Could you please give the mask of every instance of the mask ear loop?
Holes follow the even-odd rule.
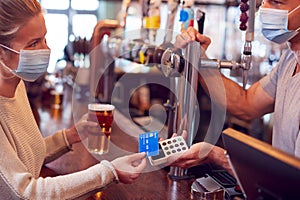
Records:
[[[12,73],[11,69],[7,66],[5,65],[7,64],[3,64],[5,63],[1,60],[0,59],[0,63],[4,68],[2,69],[4,69],[11,73],[12,75],[8,77],[3,75],[4,74],[0,73],[0,76],[4,79],[6,80],[11,79],[17,76],[13,73]]]
[[[299,4],[296,8],[295,8],[290,12],[287,14],[289,15],[296,11],[300,6]],[[299,33],[300,27],[298,27],[295,31]]]
[[[298,6],[288,13],[288,15],[293,14],[291,13],[295,12],[295,10],[297,10],[300,6],[299,4]]]
[[[0,46],[15,53],[18,54],[19,54],[21,53],[15,50],[0,43]]]
[[[12,70],[1,60],[0,59],[0,63],[4,68],[4,69],[11,73],[12,75],[8,77],[3,75],[4,74],[0,73],[0,76],[4,79],[6,80],[11,79],[17,76],[13,73],[12,74]],[[19,54],[19,52],[2,44],[0,42],[0,46],[15,53]]]

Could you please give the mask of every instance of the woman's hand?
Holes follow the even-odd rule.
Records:
[[[75,123],[72,127],[66,130],[66,136],[70,145],[80,142],[82,138],[88,137],[87,136],[87,127],[91,127],[100,126],[96,122],[88,121],[88,115],[87,113],[81,117],[79,121]],[[80,137],[79,135],[80,133]]]
[[[197,30],[192,27],[190,27],[187,29],[182,31],[182,33],[176,36],[176,40],[174,45],[175,47],[180,49],[181,48],[185,48],[188,43],[195,41],[200,42],[202,48],[207,49],[211,42],[211,39],[208,37],[199,33]]]
[[[147,155],[143,152],[141,153],[137,153],[130,155],[121,157],[116,159],[111,162],[115,169],[117,173],[119,180],[123,183],[127,183],[125,184],[131,183],[136,179],[137,179],[146,166],[146,160],[145,155]]]

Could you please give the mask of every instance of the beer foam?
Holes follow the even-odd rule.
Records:
[[[94,111],[111,111],[115,109],[115,106],[114,106],[110,104],[106,104],[92,103],[93,104],[88,104],[88,109]]]

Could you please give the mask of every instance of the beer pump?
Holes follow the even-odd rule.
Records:
[[[245,37],[245,41],[243,53],[241,60],[244,66],[243,75],[242,73],[243,81],[243,86],[244,90],[246,87],[248,76],[248,72],[251,66],[252,56],[252,43],[254,39],[254,22],[255,14],[256,0],[250,0],[248,5],[248,0],[242,0],[240,6],[241,13],[240,18],[240,22],[241,22],[240,26],[240,30],[245,31],[246,31]],[[249,17],[248,18],[247,12],[249,13]],[[247,26],[248,23],[248,28]]]

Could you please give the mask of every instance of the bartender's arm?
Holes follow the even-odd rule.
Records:
[[[223,75],[220,74],[222,82],[215,81],[213,82],[214,86],[213,87],[217,84],[224,85],[224,88],[226,100],[227,101],[221,100],[223,94],[218,94],[221,90],[215,90],[214,97],[215,97],[216,103],[225,107],[226,107],[227,111],[232,114],[241,119],[246,120],[251,120],[273,111],[274,107],[274,99],[265,92],[259,82],[254,83],[249,89],[245,90],[239,85],[233,81]],[[191,27],[186,30],[176,37],[175,47],[179,48],[183,48],[189,43],[193,41],[200,42],[202,48],[206,50],[208,47],[211,41],[209,38],[201,34],[194,28]],[[204,79],[200,76],[199,78],[202,85],[207,91],[207,85]],[[212,73],[209,75],[216,73],[221,74],[215,70],[206,70],[205,74]],[[208,92],[214,91],[212,90]]]
[[[239,118],[246,120],[250,120],[259,117],[266,113],[273,111],[274,99],[265,92],[259,82],[255,83],[247,90],[245,90],[235,82],[229,79],[216,70],[207,69],[203,73],[200,71],[199,79],[206,92],[214,96],[214,101],[220,105],[226,107],[227,111]],[[187,168],[206,163],[213,163],[225,169],[232,174],[232,170],[225,154],[225,150],[217,146],[205,142],[201,142],[193,145],[179,158],[174,162],[171,160],[172,165]],[[175,47],[180,48],[184,48],[190,42],[196,41],[201,43],[201,48],[206,50],[212,41],[209,38],[199,33],[195,29],[190,27],[186,30],[176,37]],[[207,86],[211,86],[209,91]],[[224,93],[220,92],[220,87]],[[223,98],[224,94],[226,98]],[[220,77],[219,79],[215,77]]]

